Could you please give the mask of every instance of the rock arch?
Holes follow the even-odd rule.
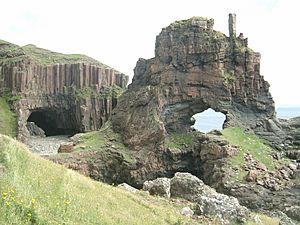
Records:
[[[208,19],[200,17],[194,17],[188,20],[178,21],[163,29],[156,39],[155,52],[155,57],[147,60],[139,59],[135,68],[133,81],[128,90],[121,98],[112,116],[112,123],[115,131],[120,132],[124,137],[124,141],[134,149],[139,150],[147,148],[152,149],[163,149],[165,139],[168,134],[176,132],[188,132],[190,125],[190,117],[196,113],[211,108],[226,115],[225,127],[231,126],[244,127],[251,129],[263,137],[275,143],[281,142],[284,135],[275,116],[274,102],[269,91],[269,84],[260,73],[260,54],[247,47],[242,39],[234,37],[228,37],[224,34],[207,27]]]

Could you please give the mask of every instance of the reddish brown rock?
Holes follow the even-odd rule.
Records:
[[[69,142],[61,144],[58,150],[58,153],[70,153],[74,151],[74,143],[72,142]]]
[[[254,182],[258,179],[257,178],[259,175],[260,174],[259,171],[255,170],[250,170],[247,175],[246,177],[246,181],[250,182]]]
[[[178,21],[163,29],[156,39],[155,52],[155,57],[147,60],[139,59],[136,66],[133,81],[125,95],[120,100],[112,118],[114,129],[124,135],[124,141],[135,150],[159,148],[163,144],[167,134],[176,133],[185,133],[190,131],[190,119],[195,114],[211,108],[226,115],[224,127],[241,127],[250,128],[258,134],[274,143],[281,143],[285,136],[275,115],[274,102],[269,91],[269,84],[260,73],[260,54],[255,52],[246,45],[242,36],[236,39],[234,26],[235,18],[231,17],[230,24],[231,33],[230,37],[213,29],[211,20],[200,17],[194,17],[188,20]]]

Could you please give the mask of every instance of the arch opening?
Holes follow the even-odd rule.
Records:
[[[46,136],[65,135],[74,135],[74,134],[79,132],[79,130],[76,126],[76,122],[75,124],[73,120],[72,122],[72,116],[68,114],[68,115],[63,114],[50,109],[42,109],[44,110],[40,110],[31,112],[30,116],[28,117],[27,122],[32,122],[39,128],[43,130]]]
[[[222,130],[223,128],[224,123],[226,119],[226,115],[220,112],[217,112],[210,108],[200,113],[198,113],[192,116],[192,117],[195,122],[192,127],[193,128],[202,132],[207,133],[213,130]]]

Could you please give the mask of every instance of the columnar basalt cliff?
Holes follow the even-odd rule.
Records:
[[[116,105],[118,95],[125,89],[128,81],[127,76],[97,61],[82,55],[65,55],[38,48],[32,45],[21,47],[2,41],[0,41],[0,88],[3,96],[8,92],[19,99],[15,106],[18,116],[18,135],[20,139],[26,138],[29,134],[26,125],[28,120],[34,122],[39,126],[46,130],[46,135],[79,132],[94,130],[100,128],[109,117],[112,110]]]
[[[276,118],[273,99],[269,91],[269,84],[260,73],[260,54],[254,51],[248,47],[248,40],[244,38],[242,33],[236,38],[235,15],[229,15],[229,37],[213,29],[214,20],[200,17],[195,17],[188,20],[178,21],[163,29],[156,39],[155,52],[155,57],[147,60],[139,59],[136,66],[133,81],[128,90],[119,103],[112,120],[115,131],[121,132],[124,136],[124,140],[135,149],[139,150],[148,146],[153,149],[162,146],[168,134],[173,133],[183,133],[190,130],[191,123],[190,119],[195,114],[211,108],[226,115],[225,127],[235,126],[248,128],[277,145],[285,138],[285,134],[281,131],[280,124]]]

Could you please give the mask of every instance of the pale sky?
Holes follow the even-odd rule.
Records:
[[[215,29],[228,35],[227,21],[229,13],[237,13],[237,33],[242,32],[249,40],[249,47],[261,53],[262,57],[261,64],[261,73],[271,85],[271,92],[277,106],[296,105],[300,106],[300,76],[298,67],[300,50],[298,34],[300,17],[299,8],[299,0],[186,0],[109,0],[105,1],[99,0],[0,0],[0,38],[19,45],[34,44],[40,47],[64,53],[79,53],[88,55],[132,77],[135,64],[139,57],[148,59],[154,57],[155,36],[165,27],[176,20],[187,19],[193,16],[204,16],[215,19]]]

